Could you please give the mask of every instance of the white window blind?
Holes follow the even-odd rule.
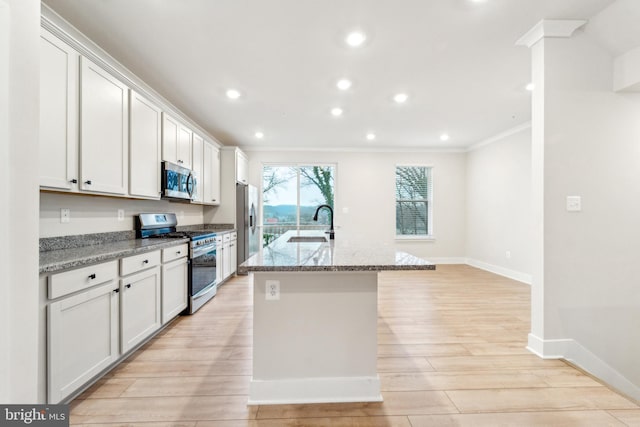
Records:
[[[424,166],[396,166],[396,236],[430,236],[432,233],[432,187],[431,168]]]

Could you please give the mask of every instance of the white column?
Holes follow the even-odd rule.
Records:
[[[566,38],[571,36],[575,30],[584,25],[587,21],[579,20],[566,20],[558,21],[542,20],[517,41],[516,45],[526,46],[531,49],[532,65],[532,82],[534,86],[532,97],[532,225],[533,263],[531,293],[531,329],[528,346],[531,351],[541,356],[548,357],[555,357],[544,352],[545,331],[545,289],[544,240],[545,184],[545,135],[545,47],[547,43],[553,43],[553,38]]]
[[[39,116],[39,64],[40,2],[36,0],[0,0],[0,235],[0,385],[0,403],[29,403],[37,401],[38,377],[38,246],[39,194],[37,164]]]

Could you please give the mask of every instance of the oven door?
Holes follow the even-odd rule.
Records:
[[[190,265],[189,295],[190,297],[190,313],[194,312],[215,295],[217,290],[216,273],[217,268],[216,251],[216,245],[215,244],[204,247],[194,249]]]

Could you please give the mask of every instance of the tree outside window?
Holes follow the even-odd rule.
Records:
[[[425,237],[432,235],[432,187],[431,168],[423,166],[398,166],[396,169],[396,236],[421,236]]]

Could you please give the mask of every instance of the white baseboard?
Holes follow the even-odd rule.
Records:
[[[436,258],[425,257],[426,260],[434,264],[466,264],[466,258],[460,257],[434,257]]]
[[[367,377],[304,378],[300,379],[274,380],[257,380],[251,379],[249,391],[248,405],[293,404],[316,403],[378,402],[383,401],[380,389],[380,381],[378,375]]]
[[[532,281],[532,276],[528,274],[491,264],[471,258],[466,258],[466,264],[496,274],[530,285],[531,285]]]
[[[599,358],[589,350],[573,339],[562,339],[544,340],[530,333],[529,335],[527,348],[536,355],[545,359],[564,359],[568,361],[601,380],[613,388],[640,402],[640,388],[631,382],[618,371]]]

